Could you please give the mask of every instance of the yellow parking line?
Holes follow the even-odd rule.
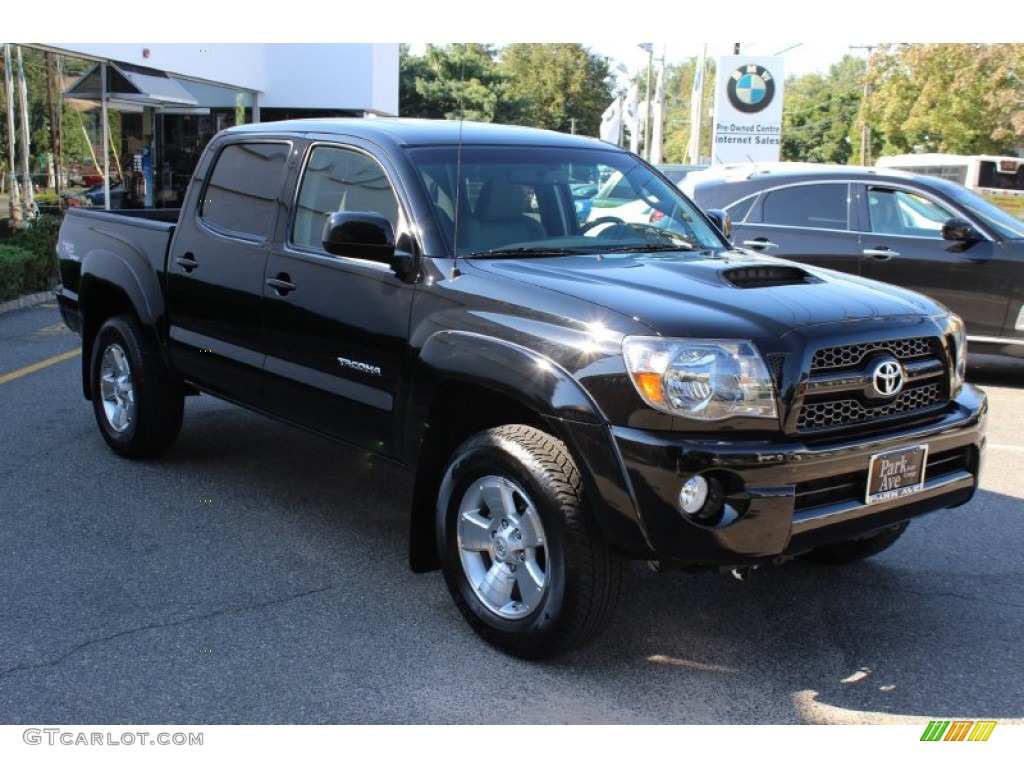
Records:
[[[81,354],[81,349],[77,349],[50,358],[4,375],[0,376],[0,385],[13,380],[50,366]]]

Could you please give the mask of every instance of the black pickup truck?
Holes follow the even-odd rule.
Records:
[[[60,307],[66,323],[83,337],[82,386],[107,445],[125,457],[149,457],[170,448],[181,428],[185,396],[204,392],[378,454],[409,469],[413,486],[409,549],[414,571],[442,569],[454,601],[479,635],[510,653],[534,658],[581,645],[607,625],[619,595],[624,559],[738,573],[799,556],[830,564],[874,555],[892,544],[916,515],[967,503],[977,488],[987,408],[985,394],[965,382],[965,342],[962,322],[935,301],[902,289],[736,250],[719,231],[722,219],[701,212],[658,172],[624,150],[587,138],[506,126],[390,119],[291,121],[235,127],[215,136],[198,165],[180,212],[69,211],[59,237]],[[598,186],[617,191],[598,208],[588,197]]]

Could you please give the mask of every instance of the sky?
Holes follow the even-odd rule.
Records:
[[[5,11],[3,34],[8,41],[148,42],[209,43],[248,42],[403,42],[418,43],[487,42],[499,45],[515,42],[578,42],[603,53],[621,51],[627,58],[634,40],[655,40],[658,53],[664,45],[668,60],[688,58],[709,38],[740,40],[742,53],[771,56],[795,44],[785,40],[811,40],[785,53],[788,75],[825,70],[852,45],[882,42],[1006,42],[1024,28],[1024,6],[985,0],[972,0],[969,13],[923,12],[919,3],[895,3],[890,0],[861,0],[854,6],[825,6],[818,0],[793,0],[771,4],[758,0],[730,0],[718,4],[686,0],[641,6],[598,0],[581,3],[558,3],[554,0],[518,0],[508,3],[482,3],[478,0],[433,0],[416,4],[408,0],[376,0],[364,3],[339,0],[306,0],[294,7],[274,5],[242,14],[236,3],[219,3],[208,0],[174,0],[172,12],[162,3],[130,3],[123,13],[83,13],[80,0],[47,0],[45,24],[41,23],[37,4],[17,3]],[[709,56],[731,53],[732,43],[709,43]]]

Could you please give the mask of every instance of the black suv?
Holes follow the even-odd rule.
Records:
[[[731,220],[731,237],[736,245],[763,253],[818,265],[920,291],[945,304],[964,319],[972,351],[1024,357],[1024,223],[959,185],[940,179],[909,173],[865,167],[778,163],[773,164],[721,166],[689,174],[680,186],[704,208],[725,209]]]

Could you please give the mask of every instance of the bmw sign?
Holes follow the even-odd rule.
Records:
[[[779,57],[762,57],[755,59],[748,57],[732,56],[720,58],[718,66],[719,75],[716,91],[714,124],[713,163],[770,162],[778,160],[781,142],[783,82],[783,59]]]

